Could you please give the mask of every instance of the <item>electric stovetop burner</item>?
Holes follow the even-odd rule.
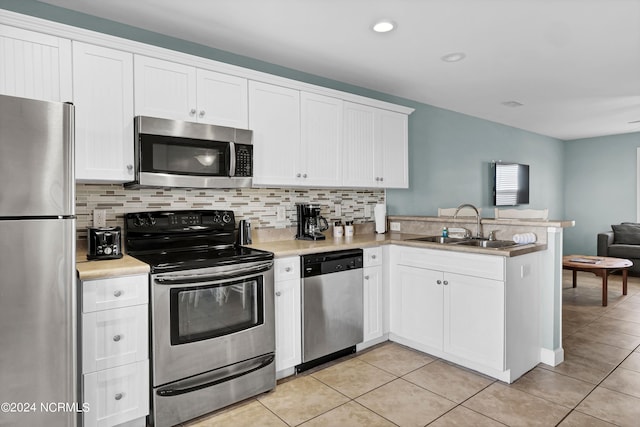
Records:
[[[126,214],[125,222],[126,236],[126,249],[128,254],[150,265],[152,273],[189,270],[249,262],[273,259],[273,253],[235,245],[236,238],[235,221],[233,212],[224,210],[190,210],[188,211],[163,211],[132,213]]]

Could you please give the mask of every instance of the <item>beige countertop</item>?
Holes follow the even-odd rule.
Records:
[[[444,244],[409,240],[418,237],[424,237],[424,235],[391,232],[384,234],[367,233],[348,237],[333,238],[329,236],[326,240],[310,241],[290,239],[264,242],[257,242],[248,246],[257,249],[273,252],[276,258],[340,250],[371,247],[388,244],[398,244],[407,246],[472,253],[511,257],[548,249],[545,243],[524,244],[502,249],[482,248],[466,246]],[[81,280],[92,280],[104,278],[140,274],[147,274],[150,270],[149,265],[125,254],[122,259],[110,260],[86,260],[86,249],[78,244],[76,269]]]
[[[481,218],[481,223],[488,225],[509,225],[533,227],[548,227],[569,228],[575,226],[575,220],[562,220],[507,218],[503,219],[487,218]],[[395,216],[391,215],[387,217],[388,222],[395,221],[410,221],[443,223],[441,222],[454,223],[467,223],[477,221],[472,217],[462,217],[455,219],[448,217],[418,216]]]
[[[248,247],[273,252],[276,258],[339,250],[377,246],[387,244],[398,244],[409,246],[472,253],[477,253],[511,257],[548,249],[547,245],[543,243],[525,244],[501,249],[483,248],[409,240],[418,237],[425,237],[421,235],[391,232],[386,234],[366,234],[336,238],[329,237],[325,240],[317,241],[293,240],[283,240],[264,242],[256,242]]]
[[[124,255],[121,259],[107,260],[87,260],[86,255],[86,249],[79,244],[76,253],[76,269],[80,280],[92,280],[113,277],[141,274],[148,274],[150,270],[149,265],[130,256]]]

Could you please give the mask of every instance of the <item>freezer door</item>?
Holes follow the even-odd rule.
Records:
[[[73,143],[74,129],[74,107],[69,104],[48,102],[0,95],[0,217],[51,216],[69,216],[75,213],[75,187]]]
[[[0,402],[10,404],[0,412],[0,426],[28,426],[67,427],[76,425],[77,413],[76,300],[74,219],[0,221],[0,352],[0,376],[2,383],[0,390]]]

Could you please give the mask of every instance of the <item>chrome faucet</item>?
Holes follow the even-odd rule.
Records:
[[[456,219],[457,216],[459,212],[462,208],[467,207],[471,208],[475,211],[477,223],[476,232],[476,238],[482,239],[481,238],[483,237],[481,225],[481,221],[480,215],[477,208],[474,205],[470,204],[462,204],[456,208],[453,218]]]

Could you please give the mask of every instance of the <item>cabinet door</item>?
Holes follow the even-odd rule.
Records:
[[[254,160],[254,169],[253,184],[260,185],[299,185],[297,175],[302,175],[300,168],[300,91],[258,82],[249,81],[249,128],[253,130]]]
[[[248,128],[248,98],[247,79],[206,70],[197,69],[196,73],[197,79],[197,122],[245,129]]]
[[[149,412],[149,371],[148,360],[87,374],[83,376],[84,397],[83,401],[89,405],[89,410],[83,414],[85,427],[108,427],[113,426],[146,416]]]
[[[82,312],[84,313],[115,308],[145,304],[148,302],[148,275],[135,275],[133,276],[126,276],[82,281]]]
[[[0,25],[0,93],[6,95],[29,98],[47,101],[56,101],[61,102],[72,101],[71,41],[65,39],[12,27]]]
[[[133,127],[133,55],[129,53],[73,41],[73,77],[74,103],[76,107],[76,180],[83,182],[127,182],[133,179],[133,158],[134,154]]]
[[[504,370],[504,339],[505,327],[504,282],[500,281],[450,273],[446,273],[444,277],[446,283],[444,294],[444,348],[445,352],[470,360],[501,371]]]
[[[397,269],[397,278],[391,291],[391,332],[422,345],[441,350],[443,341],[443,295],[442,272],[400,265]]]
[[[407,115],[390,111],[381,110],[379,115],[380,127],[379,139],[375,140],[379,147],[375,152],[380,154],[376,160],[376,170],[380,170],[379,177],[379,185],[386,188],[408,188],[408,138],[407,131],[408,119]]]
[[[135,99],[135,115],[140,115],[179,120],[192,121],[197,121],[196,86],[196,69],[189,66],[139,55],[135,55],[134,59]]]
[[[374,168],[375,134],[376,112],[375,108],[348,102],[344,102],[343,148],[343,186],[348,187],[374,187],[378,185]]]
[[[276,337],[276,371],[278,372],[295,366],[301,363],[301,312],[300,289],[300,278],[275,282],[275,315]]]
[[[84,373],[110,368],[147,359],[148,355],[148,305],[144,304],[130,307],[86,313],[82,315],[82,367]]]
[[[363,272],[364,284],[364,304],[363,308],[364,314],[364,335],[363,342],[378,338],[383,335],[383,322],[382,267],[376,266],[374,267],[366,267]]]
[[[335,98],[302,92],[301,97],[301,172],[304,178],[301,184],[307,186],[335,187],[342,185],[342,137],[343,101]]]

